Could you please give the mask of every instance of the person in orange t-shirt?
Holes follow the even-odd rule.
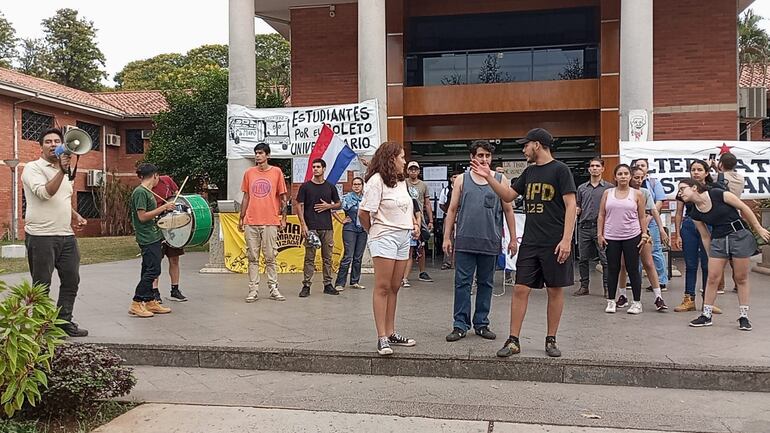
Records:
[[[256,166],[248,169],[244,174],[241,189],[243,193],[239,224],[239,230],[244,231],[249,263],[248,269],[249,281],[249,290],[245,301],[249,303],[257,301],[260,279],[259,270],[260,253],[264,255],[270,300],[285,301],[278,289],[276,263],[278,231],[285,229],[287,214],[287,189],[282,169],[268,164],[270,149],[268,144],[260,142],[254,148]]]

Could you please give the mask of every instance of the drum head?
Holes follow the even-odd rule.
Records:
[[[166,230],[179,228],[191,223],[192,219],[192,216],[185,212],[173,211],[157,219],[157,224],[160,229],[166,229]]]
[[[167,243],[171,246],[177,248],[183,248],[186,246],[195,246],[204,244],[208,241],[213,231],[213,215],[207,202],[200,195],[192,194],[179,196],[177,202],[181,203],[190,208],[190,212],[185,214],[192,219],[190,223],[177,228],[173,228],[165,229],[161,227],[161,231]]]

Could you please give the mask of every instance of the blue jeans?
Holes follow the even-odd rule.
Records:
[[[652,248],[652,255],[657,274],[661,285],[665,285],[668,283],[667,264],[664,257],[660,234],[660,229],[654,221],[652,221],[649,226],[649,232],[652,238],[653,243]]]
[[[680,235],[682,239],[682,246],[685,263],[685,294],[695,297],[695,287],[697,279],[697,271],[700,259],[700,266],[702,270],[702,289],[705,290],[708,274],[708,255],[703,246],[700,234],[695,226],[694,222],[689,218],[685,218],[682,223],[681,231]]]
[[[493,255],[476,254],[457,251],[455,255],[454,327],[466,331],[471,328],[471,289],[473,276],[476,275],[477,287],[475,310],[472,321],[474,329],[490,326],[488,317],[491,306],[494,273],[497,256]]]
[[[359,232],[344,230],[342,234],[344,246],[344,253],[339,267],[335,286],[344,286],[347,278],[348,271],[352,263],[352,268],[350,271],[350,284],[356,284],[360,281],[362,259],[366,245],[368,236],[366,232]]]

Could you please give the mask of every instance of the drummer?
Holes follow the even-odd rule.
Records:
[[[161,245],[162,249],[162,256],[168,257],[169,267],[169,275],[171,282],[170,300],[180,302],[184,302],[188,300],[182,293],[179,288],[180,274],[180,256],[185,253],[183,248],[179,248],[173,247],[163,240]],[[165,202],[173,200],[180,189],[171,177],[166,175],[160,175],[158,183],[152,190],[155,196],[157,206],[161,206]],[[159,287],[159,279],[156,278],[153,283],[153,295],[155,300],[162,303]]]
[[[136,172],[142,183],[132,191],[130,202],[130,213],[137,243],[141,250],[142,260],[140,281],[136,287],[132,303],[129,310],[130,315],[138,317],[152,317],[156,314],[170,313],[171,309],[164,306],[154,299],[152,288],[153,282],[160,275],[162,258],[161,245],[162,235],[154,219],[164,212],[175,209],[175,204],[171,202],[158,206],[151,191],[159,182],[158,170],[155,165],[148,163],[142,163],[137,167]]]

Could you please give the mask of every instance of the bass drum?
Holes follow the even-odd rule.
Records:
[[[213,215],[210,207],[205,199],[199,195],[195,194],[188,195],[180,195],[176,201],[190,208],[191,222],[181,227],[170,229],[160,229],[167,244],[176,248],[183,248],[189,246],[197,246],[205,244],[211,236],[213,231]]]

